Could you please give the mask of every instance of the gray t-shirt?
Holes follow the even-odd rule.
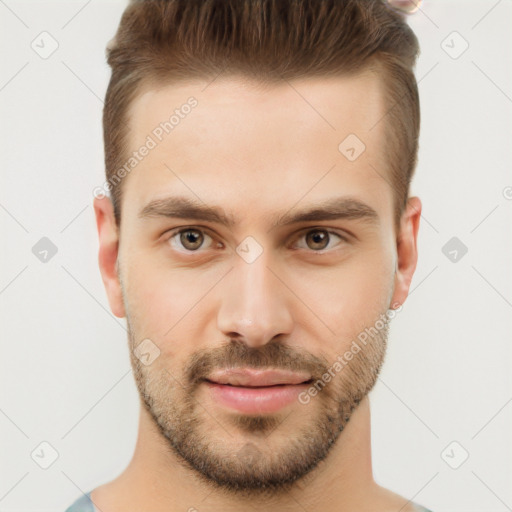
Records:
[[[91,499],[90,495],[92,491],[90,491],[79,498],[68,508],[67,508],[65,512],[97,512],[95,508]]]
[[[90,495],[92,491],[90,491],[78,499],[68,508],[67,508],[65,512],[97,512],[91,500]],[[415,503],[412,504],[417,508],[417,512],[433,512]]]

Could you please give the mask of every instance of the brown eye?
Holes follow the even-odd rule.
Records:
[[[187,229],[179,233],[180,237],[179,236],[180,242],[185,249],[194,251],[201,247],[204,240],[204,237],[201,231],[196,229]]]
[[[324,230],[314,230],[308,232],[306,236],[306,242],[309,248],[316,250],[321,250],[325,249],[328,245],[330,240],[330,235],[328,231]]]
[[[341,234],[327,229],[315,228],[317,229],[310,229],[299,237],[300,243],[294,247],[311,252],[316,252],[320,255],[324,254],[324,252],[320,252],[325,250],[325,253],[330,253],[343,248],[343,246],[350,243],[349,239]],[[337,238],[339,241],[337,244],[333,244]]]
[[[165,237],[165,242],[170,244],[175,251],[182,253],[191,253],[193,252],[202,253],[209,249],[223,249],[223,244],[214,238],[204,229],[193,227],[181,227],[183,228],[174,230]]]

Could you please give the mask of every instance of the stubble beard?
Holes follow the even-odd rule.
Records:
[[[172,373],[165,367],[156,365],[144,366],[134,354],[135,340],[140,339],[132,329],[127,315],[131,363],[142,404],[146,409],[178,463],[191,472],[205,485],[231,495],[254,497],[274,496],[289,492],[296,482],[308,474],[326,458],[350,419],[354,410],[373,387],[381,370],[386,350],[389,327],[388,323],[343,367],[339,374],[304,405],[297,403],[290,406],[290,413],[253,415],[212,413],[211,407],[202,406],[197,399],[198,387],[203,385],[200,380],[210,370],[232,366],[267,367],[295,369],[310,369],[311,375],[321,378],[329,367],[325,359],[301,354],[280,342],[272,342],[256,350],[242,343],[235,341],[207,353],[203,351],[195,353],[187,366],[180,374]],[[310,407],[301,427],[291,434],[285,425],[286,414],[294,415],[292,408]]]

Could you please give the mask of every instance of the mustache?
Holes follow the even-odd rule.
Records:
[[[321,378],[327,371],[329,367],[327,360],[286,344],[281,341],[273,340],[260,347],[251,347],[239,340],[230,340],[228,344],[206,351],[204,349],[193,354],[184,372],[185,377],[187,382],[194,387],[214,371],[223,369],[240,367],[256,369],[270,369],[289,370],[299,372],[304,371],[309,373],[316,380]]]

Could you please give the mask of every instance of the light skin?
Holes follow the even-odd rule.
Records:
[[[99,511],[143,510],[147,512],[180,511],[373,511],[414,512],[408,500],[376,484],[372,475],[369,393],[377,378],[385,354],[387,327],[383,328],[306,404],[295,401],[276,412],[262,415],[237,413],[216,402],[201,379],[207,371],[225,368],[228,361],[243,366],[303,369],[318,377],[347,351],[359,334],[405,302],[417,262],[417,238],[421,208],[420,198],[410,197],[396,232],[393,213],[394,192],[386,175],[385,122],[375,125],[386,111],[377,76],[368,72],[357,76],[284,81],[265,88],[237,77],[145,88],[131,106],[130,148],[138,149],[157,126],[193,95],[199,104],[122,180],[121,228],[117,229],[109,197],[94,201],[100,245],[98,262],[112,312],[127,319],[132,367],[141,397],[139,432],[134,455],[128,467],[114,480],[93,490],[92,499]],[[139,214],[152,200],[181,196],[205,205],[219,207],[234,220],[231,227],[212,221]],[[364,214],[306,221],[272,227],[275,221],[342,197],[349,197],[369,207]],[[354,161],[349,161],[337,147],[351,132],[363,141],[367,149]],[[136,357],[133,349],[147,338],[159,349],[159,356],[147,366]],[[237,251],[248,236],[254,239],[263,252],[250,264]],[[176,234],[177,229],[189,229],[188,236]]]

